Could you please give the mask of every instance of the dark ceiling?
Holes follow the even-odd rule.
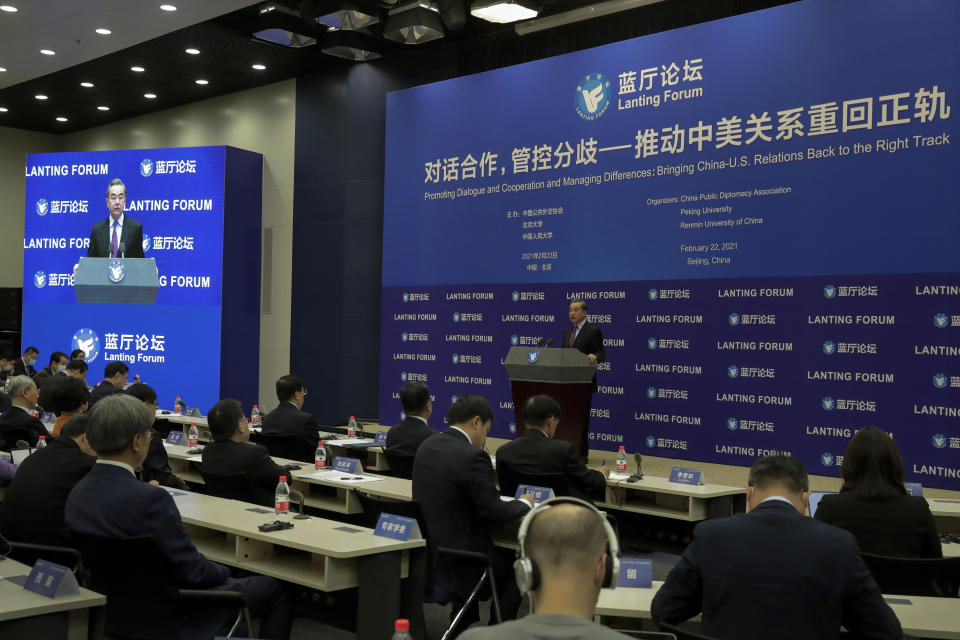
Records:
[[[220,95],[261,86],[331,67],[358,63],[326,55],[319,50],[327,34],[319,24],[308,34],[317,37],[318,45],[296,49],[264,42],[250,35],[258,30],[276,26],[279,19],[298,24],[304,34],[316,23],[308,18],[335,10],[338,4],[330,0],[286,0],[283,15],[261,15],[260,5],[254,5],[44,76],[0,89],[0,106],[9,110],[0,114],[0,125],[51,133],[68,133]],[[514,24],[497,25],[470,17],[465,0],[445,0],[439,3],[446,23],[456,24],[457,13],[466,10],[461,29],[452,32],[447,24],[445,38],[420,45],[402,45],[381,38],[382,22],[369,30],[369,36],[380,44],[384,60],[404,49],[438,47],[460,42],[498,48],[504,42],[518,39]],[[743,11],[781,3],[785,0],[664,0],[661,4],[626,11],[601,19],[616,26],[631,15],[660,6],[691,5],[691,23],[738,12],[733,6],[721,11],[717,5],[744,4]],[[540,18],[597,3],[592,0],[556,0],[541,8]],[[388,11],[381,3],[377,10],[384,19]],[[186,54],[187,47],[201,50],[199,55]],[[539,33],[538,39],[550,38],[551,31]],[[564,27],[568,33],[586,22]],[[94,88],[83,88],[80,82],[93,82]],[[264,64],[265,70],[252,69],[253,64]],[[144,72],[131,71],[132,66],[143,66]],[[48,100],[36,100],[38,94],[50,96]],[[632,35],[642,35],[650,31],[642,29]],[[206,85],[196,84],[197,79],[208,80]],[[157,95],[153,100],[143,96],[148,93]],[[58,122],[56,117],[67,117],[67,122]]]

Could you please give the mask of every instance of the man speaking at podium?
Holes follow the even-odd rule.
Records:
[[[572,300],[569,306],[568,316],[572,326],[564,330],[562,348],[575,348],[586,355],[592,364],[598,364],[605,361],[605,355],[602,332],[597,326],[587,321],[587,303],[583,300]],[[588,398],[585,427],[580,445],[580,454],[585,457],[588,452],[588,442],[590,410],[592,402]],[[594,394],[597,390],[596,373],[594,374],[592,382]]]
[[[94,224],[90,236],[87,257],[107,258],[111,257],[144,258],[142,242],[142,225],[133,219],[124,215],[125,201],[125,185],[120,179],[114,178],[108,185],[106,203],[109,213],[109,217]]]

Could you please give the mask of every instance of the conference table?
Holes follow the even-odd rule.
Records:
[[[423,591],[422,557],[425,544],[422,539],[405,541],[375,535],[372,529],[314,517],[304,520],[290,519],[293,529],[270,532],[261,532],[258,526],[276,520],[274,511],[257,505],[179,490],[169,490],[178,508],[185,527],[198,550],[210,559],[226,565],[326,592],[358,588],[356,627],[357,638],[361,640],[379,640],[389,636],[397,617],[409,617],[416,630],[423,629],[421,599],[415,596]],[[404,578],[408,579],[408,585],[401,584]]]
[[[916,596],[884,595],[885,600],[897,616],[905,633],[917,637],[960,640],[960,608],[958,599]],[[654,580],[652,588],[632,588],[602,589],[595,612],[595,621],[608,624],[612,618],[623,618],[651,620],[651,606],[653,599],[663,582]],[[700,622],[700,616],[691,619],[692,622]]]
[[[960,499],[927,498],[928,503],[937,525],[937,530],[942,533],[955,533],[960,534]]]
[[[8,558],[0,561],[0,638],[42,638],[46,639],[61,638],[72,640],[84,640],[90,636],[91,623],[99,628],[106,596],[81,588],[77,594],[53,599],[29,591],[9,579],[29,575],[31,567]]]
[[[598,507],[628,512],[696,522],[707,519],[727,516],[746,511],[746,488],[715,484],[689,485],[669,481],[669,478],[649,476],[632,483],[612,476],[607,481],[604,501],[597,504]]]

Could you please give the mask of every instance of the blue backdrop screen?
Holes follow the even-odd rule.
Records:
[[[591,446],[744,466],[765,452],[788,452],[802,459],[813,474],[838,475],[846,443],[857,428],[876,425],[895,435],[913,481],[960,490],[960,258],[956,250],[958,197],[951,184],[959,161],[952,141],[960,16],[955,1],[808,1],[390,94],[388,98],[382,300],[381,422],[394,423],[401,412],[395,391],[406,379],[428,382],[442,416],[454,396],[470,391],[485,394],[498,412],[492,435],[507,437],[515,430],[509,385],[501,360],[510,345],[532,345],[543,336],[560,341],[570,300],[583,297],[606,339],[607,362],[601,368],[592,413]]]
[[[221,284],[223,253],[225,147],[207,147],[27,155],[24,251],[23,345],[37,346],[41,352],[37,368],[46,365],[50,352],[84,348],[90,368],[87,381],[94,384],[102,378],[104,365],[117,360],[128,363],[131,383],[135,373],[158,392],[160,405],[171,409],[175,395],[182,395],[187,404],[207,409],[218,400],[220,377]],[[144,257],[155,259],[161,284],[155,305],[79,304],[75,298],[73,267],[86,253],[92,225],[108,216],[105,193],[112,178],[120,178],[126,186],[126,217],[142,223]]]

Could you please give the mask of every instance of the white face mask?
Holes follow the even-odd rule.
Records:
[[[57,368],[57,373],[62,373],[66,371],[66,365],[58,365]]]

